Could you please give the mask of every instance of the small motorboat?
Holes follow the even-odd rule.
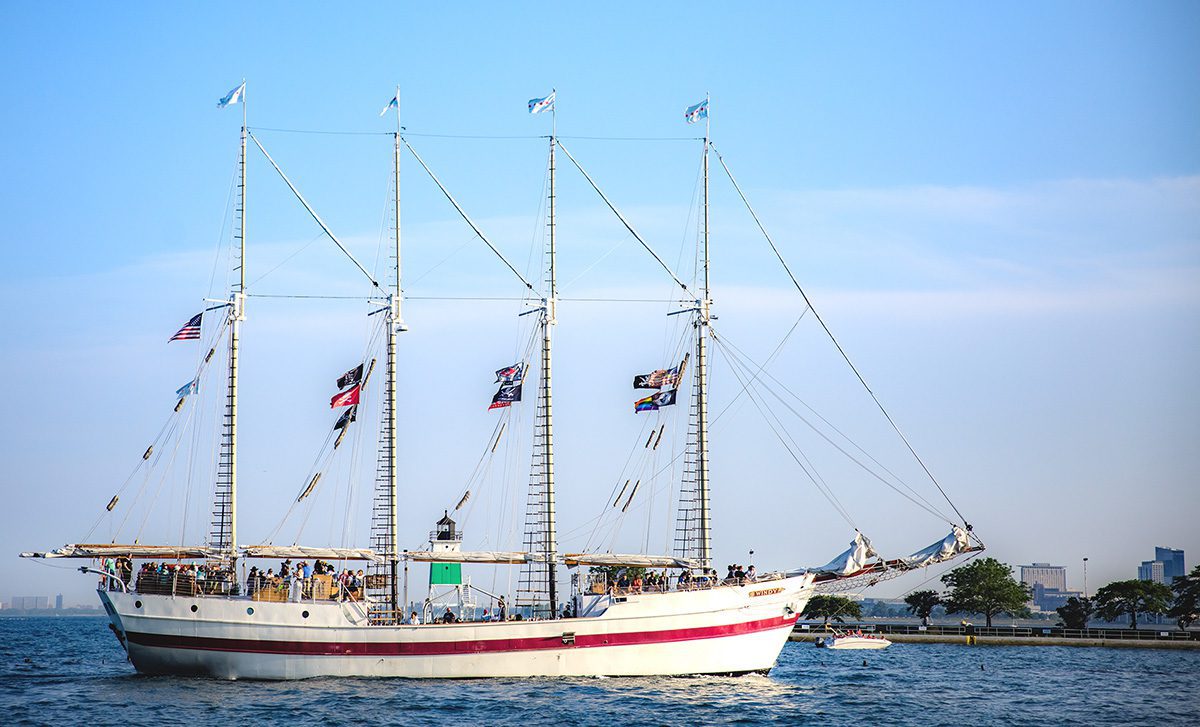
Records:
[[[816,638],[815,645],[820,648],[855,650],[874,650],[886,648],[893,643],[882,635],[872,634],[865,634],[861,631],[845,632],[834,631],[831,635]]]

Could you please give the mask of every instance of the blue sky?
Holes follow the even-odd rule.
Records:
[[[416,134],[537,137],[548,125],[524,112],[526,99],[559,89],[559,134],[663,256],[685,268],[695,231],[696,141],[613,142],[584,137],[692,137],[681,110],[711,91],[714,139],[822,313],[928,463],[1001,560],[1068,564],[1074,588],[1087,555],[1090,586],[1129,576],[1156,544],[1186,548],[1195,564],[1200,388],[1200,157],[1199,10],[1194,3],[1053,3],[997,8],[957,3],[853,4],[762,3],[736,10],[718,3],[609,4],[593,9],[534,3],[434,6],[281,4],[111,7],[6,3],[0,10],[0,61],[11,109],[0,119],[5,162],[0,371],[9,402],[39,395],[0,423],[4,457],[0,552],[52,546],[81,538],[159,427],[194,362],[195,349],[162,343],[227,276],[212,254],[222,240],[241,110],[216,111],[215,100],[247,77],[251,127],[327,221],[363,260],[375,260],[388,196],[391,139],[383,135],[319,136],[265,129],[389,132],[392,122],[376,116],[398,82],[411,141],[509,257],[535,276],[545,145],[543,139],[448,139]],[[303,480],[326,430],[328,383],[365,344],[362,306],[299,304],[253,300],[246,349],[244,532],[265,537]],[[488,371],[506,364],[523,332],[513,304],[474,305],[412,301],[408,307],[405,527],[419,534],[457,497],[496,420],[476,405],[491,395]],[[660,365],[675,331],[664,307],[575,305],[560,310],[557,382],[562,531],[581,530],[602,505],[645,421],[629,413],[628,375]],[[770,568],[825,562],[850,536],[744,399],[714,431],[717,560],[735,562],[751,547]],[[800,313],[799,303],[726,182],[713,172],[714,272],[720,331],[757,359],[765,358]],[[250,276],[258,293],[362,293],[361,284],[259,157],[251,155]],[[516,295],[520,293],[408,157],[403,180],[407,286],[412,295]],[[669,295],[668,283],[560,158],[561,267],[564,295]],[[896,468],[910,467],[807,319],[770,370]],[[862,528],[894,552],[910,552],[941,535],[940,529],[803,442],[828,481],[837,482]],[[10,558],[0,560],[1,599],[11,587],[88,599],[81,578]],[[516,441],[471,522],[511,517],[525,462]],[[669,520],[663,492],[613,538],[627,548],[658,544]],[[717,361],[713,403],[728,404],[739,387]],[[335,525],[342,511],[332,487],[313,515]],[[149,519],[143,538],[168,532],[165,521]]]

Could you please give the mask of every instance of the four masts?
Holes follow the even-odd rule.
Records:
[[[552,615],[558,607],[552,388],[552,329],[556,322],[557,287],[556,274],[556,124],[552,122],[549,151],[548,245],[546,291],[538,317],[541,336],[541,373],[537,398],[534,447],[526,525],[526,551],[537,556],[527,563],[522,585],[529,606],[544,597]],[[397,509],[398,429],[396,400],[398,389],[397,336],[402,330],[400,162],[402,138],[398,91],[386,110],[396,108],[397,127],[393,151],[394,173],[395,287],[387,294],[387,372],[371,540],[372,549],[382,561],[374,565],[367,589],[385,601],[373,608],[375,622],[394,623],[402,616],[399,587],[398,513]],[[244,90],[239,173],[238,281],[228,304],[229,348],[227,398],[209,548],[224,554],[219,558],[236,583],[237,405],[239,339],[245,299],[246,157],[248,131]],[[707,443],[708,414],[707,389],[707,332],[710,320],[708,193],[708,127],[707,120],[704,141],[704,210],[701,249],[703,288],[694,310],[696,341],[696,378],[690,435],[694,461],[695,500],[680,506],[692,511],[683,517],[685,535],[677,556],[711,565],[709,482]],[[492,250],[497,252],[434,176],[434,181]],[[553,96],[548,107],[554,117]]]

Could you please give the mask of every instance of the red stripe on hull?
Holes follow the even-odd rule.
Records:
[[[313,656],[425,656],[457,654],[507,652],[652,644],[707,639],[747,634],[792,626],[798,616],[789,616],[727,625],[654,631],[610,634],[577,634],[573,646],[564,645],[561,635],[531,638],[436,642],[320,642],[235,639],[127,632],[128,642],[141,646],[246,653]]]

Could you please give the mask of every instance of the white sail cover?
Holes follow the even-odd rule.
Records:
[[[563,555],[563,562],[570,567],[582,565],[596,566],[698,569],[702,567],[702,562],[698,560],[664,556],[637,554],[588,554],[580,553]]]
[[[856,532],[855,539],[850,543],[850,548],[836,557],[828,563],[820,567],[811,569],[815,572],[830,573],[841,575],[848,575],[858,572],[867,566],[869,559],[878,556],[867,537],[860,532]]]
[[[962,553],[972,549],[969,533],[961,527],[954,526],[952,532],[941,540],[909,556],[905,561],[909,567],[916,568],[943,562],[951,559]]]
[[[210,548],[198,546],[165,546],[130,544],[69,544],[59,548],[44,552],[21,552],[20,558],[81,558],[94,559],[118,556],[161,559],[194,558],[208,557],[211,552]]]
[[[400,555],[400,559],[418,562],[466,563],[517,564],[531,562],[540,562],[546,559],[540,554],[521,552],[482,551],[408,551]]]
[[[286,546],[262,545],[246,546],[239,549],[242,555],[247,558],[291,559],[362,560],[382,563],[383,557],[368,549],[339,548],[325,547],[314,547],[294,545]]]

